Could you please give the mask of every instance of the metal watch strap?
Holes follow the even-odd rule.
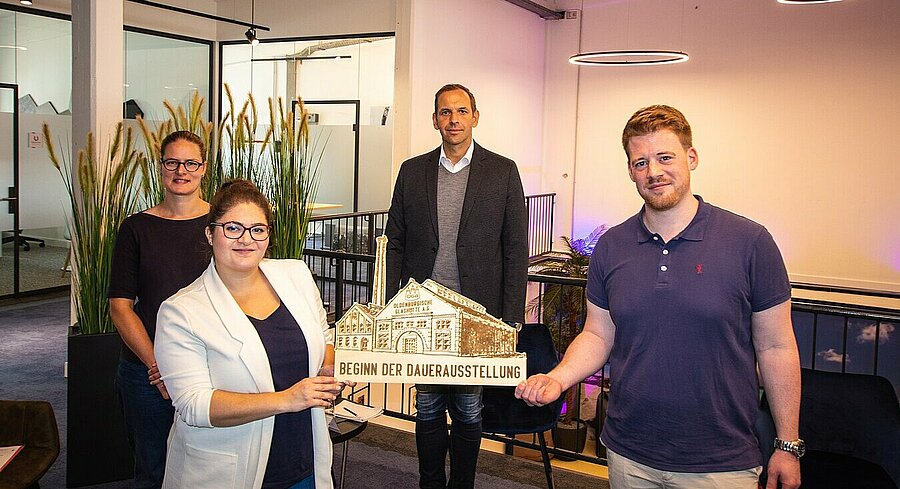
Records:
[[[805,444],[803,440],[798,438],[797,440],[788,441],[777,438],[774,439],[774,448],[790,453],[799,459],[805,454]]]

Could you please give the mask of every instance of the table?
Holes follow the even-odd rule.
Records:
[[[343,489],[344,485],[346,464],[348,452],[348,444],[349,440],[355,437],[367,428],[368,421],[361,422],[353,420],[336,417],[334,419],[340,431],[336,431],[329,429],[330,437],[333,444],[339,443],[343,444],[342,456],[340,472],[340,482],[339,489]]]

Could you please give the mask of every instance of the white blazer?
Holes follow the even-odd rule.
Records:
[[[227,289],[211,263],[201,277],[165,301],[159,309],[154,348],[158,366],[175,408],[176,416],[168,441],[164,488],[189,489],[260,488],[264,477],[273,433],[274,416],[233,427],[213,427],[210,422],[209,411],[213,391],[217,389],[245,393],[275,392],[266,352],[256,330]],[[309,352],[309,371],[313,376],[323,364],[326,343],[333,343],[319,292],[305,263],[298,260],[263,260],[259,266],[281,300],[300,326],[306,339]],[[331,489],[332,446],[322,408],[312,408],[312,422],[316,489]]]

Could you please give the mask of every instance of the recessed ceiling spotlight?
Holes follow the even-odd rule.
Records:
[[[20,0],[20,4],[24,5],[29,6],[33,5],[33,1],[31,0]]]

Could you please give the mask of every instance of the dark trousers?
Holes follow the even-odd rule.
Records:
[[[420,477],[420,489],[470,489],[474,487],[476,468],[481,439],[481,388],[477,386],[445,386],[417,385],[417,405],[416,438]],[[450,456],[450,474],[448,483],[445,470],[445,460],[449,449]],[[449,411],[452,422],[449,433],[445,414]]]
[[[143,364],[121,360],[117,372],[116,384],[122,404],[127,433],[134,457],[134,489],[153,489],[161,487],[164,475],[167,439],[174,419],[174,409],[170,400],[163,399],[157,387],[149,384],[147,369]]]

